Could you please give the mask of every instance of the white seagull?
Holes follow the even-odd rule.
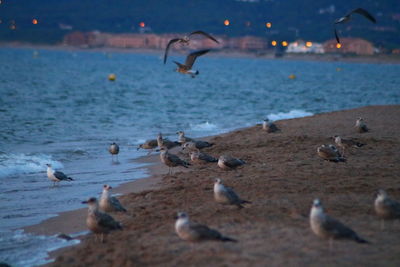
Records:
[[[377,215],[378,216],[382,219],[381,224],[381,229],[384,229],[384,220],[387,219],[400,219],[400,202],[394,200],[389,197],[385,190],[381,189],[379,189],[374,204],[375,211]]]
[[[50,180],[54,182],[53,185],[54,186],[61,181],[74,181],[74,179],[70,177],[69,177],[62,172],[53,170],[51,164],[46,164],[47,168],[47,175]]]
[[[217,178],[215,181],[214,186],[214,197],[215,201],[221,204],[234,205],[235,205],[239,208],[243,208],[242,204],[248,203],[252,203],[250,201],[244,200],[239,197],[233,190],[232,188],[224,186],[222,183],[221,179]]]
[[[125,212],[127,211],[122,205],[116,197],[111,196],[111,191],[112,187],[108,185],[104,185],[103,187],[103,191],[101,196],[99,206],[102,211],[107,212]]]

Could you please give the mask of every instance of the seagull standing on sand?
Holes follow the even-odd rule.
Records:
[[[279,129],[273,122],[271,122],[267,117],[263,122],[262,129],[268,132],[268,133],[272,133],[280,130]]]
[[[376,23],[376,19],[367,11],[364,9],[360,8],[356,8],[348,13],[346,15],[335,20],[334,23],[335,25],[345,23],[350,21],[353,14],[355,14],[355,13],[363,16],[367,19],[374,23]],[[340,43],[340,41],[336,28],[336,26],[334,30],[336,41],[337,39],[337,43]]]
[[[50,180],[54,182],[53,185],[54,186],[60,182],[61,181],[74,181],[74,179],[70,177],[69,177],[62,172],[53,170],[51,164],[46,164],[47,168],[47,175]]]
[[[158,143],[159,142],[155,139],[150,139],[152,140],[147,140],[142,144],[139,145],[137,149],[137,150],[142,149],[151,150],[148,152],[148,156],[156,147],[157,149]]]
[[[191,161],[195,163],[202,164],[200,163],[205,163],[218,162],[218,159],[215,158],[210,155],[207,154],[199,151],[199,150],[195,151],[191,151],[190,154]]]
[[[177,132],[178,136],[178,142],[182,145],[187,142],[195,141],[194,139],[187,137],[186,137],[184,132],[183,131],[179,131]]]
[[[194,141],[192,141],[184,143],[182,147],[183,150],[194,151],[208,147],[210,147],[214,145],[214,143],[210,143],[206,141],[198,140]]]
[[[122,230],[122,225],[118,222],[112,217],[106,213],[100,211],[98,206],[98,202],[96,198],[92,197],[86,201],[83,201],[82,204],[88,204],[89,208],[88,209],[88,213],[86,221],[87,225],[90,231],[94,233],[97,240],[97,235],[101,234],[101,242],[103,243],[104,239],[104,235],[114,230]]]
[[[218,40],[217,40],[209,34],[205,32],[201,31],[195,31],[186,36],[179,38],[171,39],[167,44],[164,56],[164,64],[166,63],[169,50],[169,49],[172,44],[177,42],[182,44],[183,45],[188,45],[190,41],[190,37],[193,35],[198,34],[202,35],[212,40],[217,43],[219,43]]]
[[[160,132],[157,137],[157,144],[160,149],[163,147],[170,149],[177,146],[180,146],[180,143],[175,141],[171,141],[167,139],[163,139],[162,135]]]
[[[115,154],[117,158],[117,162],[118,161],[119,145],[114,142],[109,146],[109,151],[112,156],[112,160],[114,156]]]
[[[111,192],[112,187],[108,185],[104,185],[103,187],[103,191],[101,196],[99,206],[102,211],[107,212],[125,212],[127,211],[122,205],[117,198],[111,196]]]
[[[374,206],[376,214],[382,219],[381,224],[381,229],[384,229],[384,220],[387,219],[400,219],[400,202],[394,200],[390,198],[386,192],[382,189],[381,188],[378,192],[377,197],[374,203]]]
[[[218,165],[221,169],[228,170],[234,169],[239,166],[240,166],[246,163],[246,162],[240,159],[238,159],[228,155],[221,155],[218,160]]]
[[[228,242],[226,241],[233,242],[237,242],[237,240],[227,237],[223,236],[222,234],[215,230],[211,229],[208,226],[189,221],[189,216],[184,212],[178,212],[177,219],[175,224],[175,228],[176,232],[180,238],[186,241],[193,242],[206,240],[210,240]]]
[[[191,164],[179,158],[177,155],[171,154],[167,151],[169,150],[164,147],[161,147],[160,151],[160,158],[162,163],[169,167],[169,172],[167,173],[171,176],[172,172],[171,168],[181,166],[187,168]]]
[[[348,239],[353,240],[359,243],[370,243],[360,237],[359,237],[355,231],[343,224],[339,221],[335,219],[324,213],[322,205],[319,199],[315,199],[312,206],[310,216],[310,225],[313,232],[318,236],[322,238],[329,239],[330,249],[332,248],[333,239]]]
[[[325,144],[317,148],[317,152],[318,156],[325,160],[331,161],[334,162],[345,162],[346,160],[340,153],[336,147],[330,144],[328,145]]]
[[[214,186],[214,197],[215,201],[222,204],[235,205],[239,208],[243,208],[242,204],[248,203],[252,203],[250,201],[244,200],[239,197],[232,189],[223,185],[221,179],[217,178],[215,181]]]
[[[364,122],[363,118],[358,118],[356,121],[355,127],[356,127],[357,132],[362,133],[368,132],[370,130],[367,127],[365,122]]]
[[[344,139],[337,135],[336,135],[332,138],[334,138],[335,142],[342,150],[342,155],[344,158],[345,150],[348,148],[352,147],[356,147],[358,148],[363,146],[366,144],[360,143],[359,142],[349,139]]]
[[[209,52],[211,50],[209,49],[203,49],[205,50],[200,50],[192,52],[186,57],[186,60],[184,64],[178,63],[180,62],[174,61],[174,63],[178,66],[176,70],[176,71],[183,74],[189,74],[193,78],[200,73],[199,72],[198,70],[192,70],[192,67],[197,57],[201,56]]]

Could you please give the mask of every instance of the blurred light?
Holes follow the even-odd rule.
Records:
[[[311,47],[312,46],[312,42],[311,41],[307,41],[309,42],[306,42],[306,47]]]
[[[38,20],[37,19],[33,19],[32,22],[32,24],[36,25],[37,23],[38,25]]]
[[[336,48],[340,49],[342,45],[339,43],[337,43],[336,46]]]
[[[11,24],[13,25],[9,25],[11,26],[9,27],[11,30],[15,30],[16,29],[16,25],[15,24]]]
[[[229,26],[230,25],[230,21],[226,19],[224,22],[225,27],[226,26]]]
[[[285,46],[289,46],[288,45],[287,41],[282,41],[282,46],[287,47]]]
[[[266,26],[267,28],[271,28],[272,27],[272,23],[268,22],[267,21]]]
[[[141,28],[145,27],[145,23],[144,22],[140,22],[139,25]]]
[[[251,26],[251,22],[248,21],[245,23],[247,27]]]
[[[277,43],[274,39],[271,43],[272,46],[276,46],[277,44]]]

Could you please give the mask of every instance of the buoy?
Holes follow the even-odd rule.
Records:
[[[116,79],[116,75],[114,74],[109,74],[108,77],[109,81],[115,81]]]
[[[296,75],[292,74],[290,74],[289,77],[291,79],[296,79]]]

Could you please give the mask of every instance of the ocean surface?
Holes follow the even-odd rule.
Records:
[[[211,54],[200,57],[195,65],[201,74],[194,79],[174,71],[172,60],[184,61],[182,56],[172,55],[166,66],[162,64],[161,54],[137,54],[84,51],[65,51],[0,48],[0,260],[16,266],[36,266],[47,262],[47,252],[73,243],[56,238],[25,233],[21,227],[36,224],[61,212],[84,207],[80,202],[92,196],[98,196],[104,183],[114,186],[146,176],[147,172],[134,160],[148,152],[135,150],[139,143],[154,137],[160,132],[172,140],[176,140],[176,131],[184,130],[188,136],[198,137],[217,134],[258,123],[267,117],[273,120],[306,116],[318,113],[370,105],[400,104],[400,65],[386,64],[366,64],[335,62],[315,62],[219,57]],[[74,182],[64,182],[54,188],[46,175],[46,162],[74,178]],[[112,159],[107,150],[110,143],[116,141],[121,147],[118,161]],[[116,73],[116,81],[112,82],[107,78],[110,73]],[[297,78],[289,79],[289,74],[294,74]]]

